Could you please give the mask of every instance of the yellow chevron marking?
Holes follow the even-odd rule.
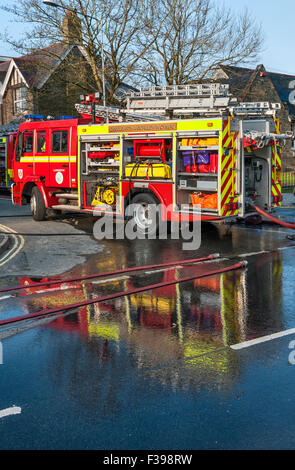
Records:
[[[225,156],[222,162],[221,171],[223,171],[226,166],[231,158],[231,155],[227,155],[229,156]]]
[[[230,187],[232,183],[232,178],[230,178],[226,186],[224,187],[222,187],[221,200],[222,201],[227,192]],[[230,194],[229,198],[231,196]]]

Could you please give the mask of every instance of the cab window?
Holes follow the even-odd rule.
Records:
[[[17,144],[15,154],[16,161],[20,161],[20,157],[23,155],[27,155],[28,154],[32,155],[33,151],[33,131],[24,131],[23,133],[19,133],[17,137]]]
[[[22,154],[32,154],[33,150],[33,131],[24,131],[22,135]]]
[[[52,131],[52,136],[51,149],[52,153],[62,153],[64,154],[68,152],[68,131],[54,131],[53,133]]]
[[[45,153],[46,147],[46,131],[38,131],[37,134],[37,153]]]
[[[20,161],[22,146],[22,135],[20,132],[17,137],[17,145],[15,151],[15,158],[16,162],[18,162]]]

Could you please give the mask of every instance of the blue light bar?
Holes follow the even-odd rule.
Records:
[[[77,117],[71,116],[61,116],[57,119],[61,120],[72,119],[77,119]]]
[[[45,119],[44,115],[37,115],[31,114],[33,115],[25,115],[25,118],[28,119],[43,120]]]

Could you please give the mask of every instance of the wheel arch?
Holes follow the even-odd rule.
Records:
[[[164,201],[161,201],[157,194],[152,190],[148,188],[132,188],[127,194],[124,199],[124,206],[125,210],[126,208],[129,203],[129,201],[132,202],[132,200],[136,195],[141,194],[148,194],[152,196],[157,204],[160,204]]]
[[[26,203],[29,204],[32,193],[34,187],[37,187],[41,193],[44,200],[45,206],[47,209],[48,207],[48,202],[46,192],[45,192],[43,184],[39,181],[30,181],[32,180],[25,182],[22,193],[22,199],[24,198],[26,199]]]

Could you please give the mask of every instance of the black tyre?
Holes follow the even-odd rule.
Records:
[[[47,209],[46,213],[48,217],[55,218],[58,217],[61,213],[62,215],[62,211],[60,210],[53,209],[49,208],[51,209]]]
[[[46,215],[46,209],[43,197],[40,191],[37,187],[34,187],[32,191],[31,198],[30,202],[33,219],[37,221],[42,221],[45,219]]]
[[[150,194],[146,193],[139,193],[132,198],[131,203],[134,207],[133,208],[133,219],[137,228],[138,232],[145,234],[152,234],[157,233],[159,226],[159,213],[157,207],[157,202],[155,198]]]

